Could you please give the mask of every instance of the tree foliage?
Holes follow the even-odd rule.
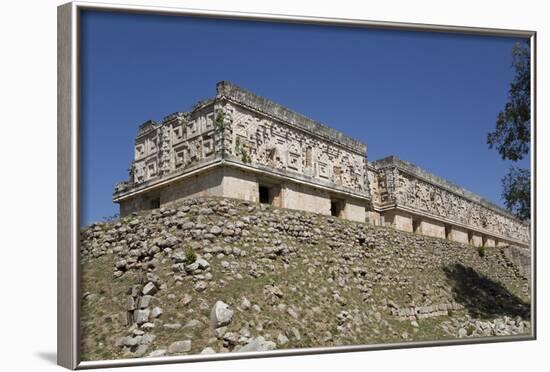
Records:
[[[505,105],[504,109],[498,114],[496,124],[496,130],[488,134],[487,141],[489,148],[496,147],[503,160],[508,159],[514,161],[520,160],[529,153],[530,147],[530,57],[530,50],[527,44],[516,43],[512,51],[512,65],[515,70],[515,76],[510,86],[508,101]]]
[[[530,64],[530,49],[528,43],[517,42],[512,50],[512,66],[515,71],[515,77],[511,83],[508,95],[508,100],[503,109],[497,116],[495,131],[488,134],[487,141],[489,148],[496,148],[503,160],[519,161],[529,154],[531,133],[530,128],[530,81],[531,77]],[[511,166],[506,176],[502,180],[503,190],[502,194],[507,208],[519,218],[526,220],[530,218],[530,170]]]
[[[510,167],[507,175],[502,179],[503,189],[502,195],[505,201],[506,207],[519,218],[525,220],[530,219],[530,201],[531,197],[530,192],[530,170],[516,167]]]

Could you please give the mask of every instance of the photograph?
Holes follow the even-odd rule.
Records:
[[[532,38],[506,34],[384,27],[247,18],[84,9],[78,14],[78,232],[78,356],[84,362],[226,354],[244,357],[268,351],[344,351],[356,346],[389,348],[426,345],[532,340],[535,333],[533,316],[534,130],[531,122]]]

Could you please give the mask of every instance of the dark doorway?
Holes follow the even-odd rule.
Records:
[[[344,202],[339,200],[331,200],[331,215],[337,217],[342,217],[342,213],[344,208]]]
[[[275,184],[259,184],[259,200],[261,204],[268,204],[277,207],[281,207],[281,185]]]
[[[260,184],[259,189],[259,200],[261,204],[270,204],[269,192],[269,188],[265,186],[261,186]]]
[[[446,240],[451,240],[451,226],[447,225],[445,225],[445,236]]]
[[[160,198],[155,198],[150,200],[150,209],[156,209],[160,208]]]
[[[412,220],[413,228],[413,232],[415,233],[419,233],[420,231],[420,222],[422,222],[418,219],[414,219]]]

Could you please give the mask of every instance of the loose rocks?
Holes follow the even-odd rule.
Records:
[[[223,327],[222,326],[228,325],[231,321],[233,317],[233,312],[226,303],[221,301],[217,301],[213,307],[210,314],[210,320],[213,328]]]

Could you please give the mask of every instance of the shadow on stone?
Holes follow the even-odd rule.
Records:
[[[520,316],[524,319],[530,319],[530,304],[526,303],[512,293],[502,285],[480,274],[472,268],[463,266],[462,264],[455,264],[444,269],[445,274],[452,284],[453,297],[455,301],[463,305],[468,312],[472,315],[481,318],[489,318],[499,316],[505,316],[513,317]]]

